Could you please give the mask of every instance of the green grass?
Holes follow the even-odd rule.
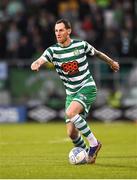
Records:
[[[68,154],[72,147],[71,141],[67,138],[65,124],[61,123],[33,124],[0,124],[0,178],[5,179],[3,178],[10,179],[12,178],[17,179],[21,178],[32,179],[73,179],[97,179],[95,178],[101,179],[105,178],[106,179],[110,178],[113,179],[120,178],[126,179],[137,178],[137,124],[127,123],[110,123],[112,124],[94,123],[90,124],[94,133],[101,141],[103,145],[96,162],[96,164],[92,165],[70,165],[68,161]]]

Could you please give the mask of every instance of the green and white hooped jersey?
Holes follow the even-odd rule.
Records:
[[[76,93],[80,88],[90,86],[95,86],[95,83],[91,74],[89,70],[88,63],[86,55],[91,55],[92,57],[95,53],[95,48],[85,41],[76,40],[72,40],[69,46],[65,47],[61,47],[58,43],[54,45],[51,46],[45,50],[41,57],[42,58],[46,61],[52,62],[54,65],[56,70],[64,84],[66,90],[66,94],[69,95]]]

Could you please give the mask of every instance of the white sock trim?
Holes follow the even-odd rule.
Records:
[[[66,119],[66,123],[70,122],[70,119]]]
[[[74,123],[76,121],[78,121],[76,120],[80,118],[79,114],[76,115],[69,120]]]
[[[90,146],[93,147],[94,147],[98,145],[98,142],[96,138],[92,132],[90,132],[92,133],[88,135],[87,139],[89,143]]]

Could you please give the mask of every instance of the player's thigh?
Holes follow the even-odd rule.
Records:
[[[82,113],[84,109],[82,104],[80,102],[76,101],[73,101],[73,99],[69,106],[66,110],[66,116],[69,118],[71,118],[78,114]]]
[[[95,86],[91,87],[93,86],[88,86],[90,87],[85,87],[80,90],[79,91],[74,98],[73,101],[77,101],[78,102],[82,105],[85,112],[88,113],[91,106],[94,102],[96,98],[97,90]]]
[[[84,115],[82,116],[86,118],[91,106],[94,101],[95,101],[96,97],[97,90],[95,86],[90,86],[88,87],[84,87],[80,90],[79,90],[77,94],[68,96],[67,95],[65,108],[66,110],[66,115],[65,119],[66,123],[70,121],[68,120],[78,114]]]

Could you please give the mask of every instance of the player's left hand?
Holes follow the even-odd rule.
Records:
[[[120,69],[119,63],[117,61],[113,61],[113,62],[110,66],[113,71],[116,72]]]

